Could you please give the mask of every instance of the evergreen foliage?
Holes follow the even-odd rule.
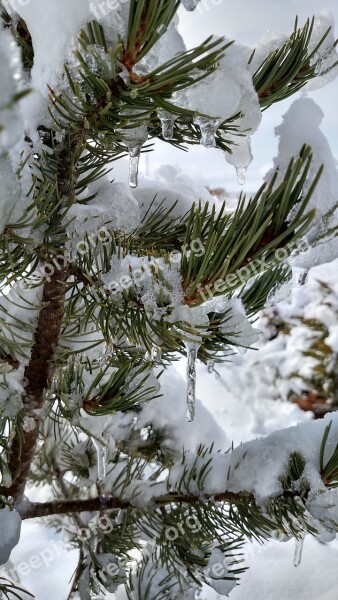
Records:
[[[177,55],[143,76],[135,69],[171,24],[181,2],[148,0],[130,0],[127,36],[112,47],[103,23],[92,21],[80,32],[78,49],[65,65],[61,88],[50,90],[51,127],[39,126],[40,149],[26,136],[27,153],[21,155],[17,175],[20,182],[30,171],[30,187],[22,214],[9,219],[0,237],[0,392],[7,396],[0,413],[0,502],[18,511],[24,519],[44,516],[56,530],[67,531],[80,555],[69,598],[78,591],[81,599],[94,598],[123,584],[129,600],[191,599],[203,583],[223,591],[242,574],[241,550],[245,536],[263,541],[277,533],[297,537],[317,531],[306,509],[312,488],[305,474],[305,461],[300,453],[290,449],[288,469],[280,476],[280,493],[261,503],[250,490],[209,492],[205,485],[220,455],[211,448],[200,447],[193,460],[188,452],[180,455],[166,443],[166,432],[149,426],[146,432],[137,429],[137,416],[145,405],[160,396],[161,372],[181,355],[189,357],[192,344],[197,344],[197,357],[208,365],[227,359],[233,348],[246,345],[231,328],[234,302],[239,298],[251,319],[263,308],[272,289],[288,276],[287,268],[276,259],[276,250],[283,250],[285,259],[310,226],[316,211],[307,207],[323,170],[311,174],[312,149],[304,145],[280,181],[277,172],[251,199],[242,194],[234,213],[201,202],[180,218],[172,207],[154,202],[140,224],[130,232],[106,222],[106,236],[84,237],[86,253],[75,252],[68,228],[73,207],[90,205],[97,194],[86,195],[88,187],[100,181],[117,160],[131,153],[131,139],[146,127],[149,135],[183,149],[202,140],[196,117],[211,117],[177,106],[172,96],[213,74],[232,43],[210,37],[200,46]],[[310,53],[308,49],[314,22],[309,19],[302,28],[297,23],[288,41],[264,60],[252,77],[262,111],[294,93],[317,75],[314,59],[328,32]],[[1,19],[21,50],[25,72],[28,78],[34,63],[34,46],[25,21],[15,19],[2,6]],[[109,455],[101,433],[110,414],[135,415],[135,425]],[[338,483],[338,448],[328,444],[330,427],[324,431],[319,460],[323,485],[332,490]],[[231,155],[235,137],[244,136],[238,129],[238,113],[218,125],[216,146]],[[107,286],[113,260],[120,262],[130,256],[136,261],[130,265],[128,286]],[[23,501],[26,485],[51,485],[53,500],[38,504]],[[108,533],[98,526],[82,536],[87,524],[84,511],[97,518],[106,514],[114,525]],[[153,289],[153,303],[141,299],[135,264],[148,277]],[[160,111],[175,116],[172,140],[163,135]],[[0,580],[0,595],[6,598],[19,597],[19,586]],[[214,579],[211,568],[218,555],[225,561],[221,575]],[[173,315],[177,307],[175,277],[182,283],[179,317]],[[14,393],[11,383],[13,373],[21,372],[22,387]],[[192,316],[204,306],[204,323]],[[173,479],[178,460],[181,464],[180,478]],[[307,195],[302,192],[310,176],[313,180]],[[116,565],[114,575],[107,575],[106,565]],[[11,99],[16,104],[28,90]],[[263,267],[258,276],[255,267],[258,260]],[[223,309],[219,309],[218,298],[224,298]],[[229,473],[238,467],[230,462]],[[198,250],[191,244],[198,239]]]

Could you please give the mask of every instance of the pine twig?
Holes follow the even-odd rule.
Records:
[[[85,512],[98,512],[102,510],[127,509],[133,506],[131,502],[114,496],[103,496],[81,500],[54,501],[42,503],[32,503],[26,504],[24,508],[18,509],[23,520],[50,516],[55,515],[61,515]],[[154,498],[152,502],[159,507],[164,507],[173,504],[198,504],[207,502],[209,500],[202,500],[199,496],[190,494],[184,495],[170,493],[167,495]],[[231,504],[250,504],[256,500],[252,493],[244,492],[240,493],[228,492],[221,492],[210,497],[210,501],[217,502],[227,502]],[[306,492],[293,491],[285,490],[280,496],[285,499],[305,498]]]

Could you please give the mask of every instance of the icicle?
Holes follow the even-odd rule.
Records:
[[[203,117],[194,117],[194,123],[200,127],[202,138],[202,143],[205,147],[210,148],[216,146],[216,142],[215,138],[216,132],[221,122],[220,120]]]
[[[151,351],[151,359],[155,361],[160,361],[162,356],[162,352],[160,348],[156,346],[154,346]]]
[[[138,177],[139,161],[143,144],[147,141],[148,137],[148,133],[146,125],[141,125],[141,126],[124,130],[122,133],[122,140],[128,148],[130,157],[129,178],[129,184],[131,188],[136,188],[138,184]]]
[[[136,188],[138,184],[138,179],[139,161],[141,153],[142,146],[138,145],[132,148],[129,148],[130,159],[129,172],[129,186],[132,188]]]
[[[174,124],[176,119],[174,115],[173,116],[170,112],[164,111],[160,111],[158,114],[162,127],[162,135],[165,140],[168,141],[172,140],[174,135]]]
[[[214,372],[215,360],[211,359],[210,359],[207,364],[208,373],[211,374]]]
[[[303,286],[306,282],[307,277],[308,273],[308,269],[300,267],[294,266],[292,266],[292,286],[295,287],[299,287]]]
[[[300,565],[302,557],[302,554],[304,542],[305,537],[302,538],[297,540],[296,538],[295,542],[295,546],[294,561],[294,566],[297,567]]]
[[[236,167],[237,178],[238,184],[242,186],[245,184],[246,178],[246,172],[247,168],[245,167]]]
[[[113,355],[114,351],[114,347],[112,343],[108,343],[110,344],[105,344],[102,354],[98,360],[98,363],[101,364],[106,364],[108,363],[111,356]]]
[[[195,405],[196,399],[195,395],[196,387],[196,361],[199,344],[192,342],[186,342],[187,358],[187,367],[186,371],[187,375],[187,405],[186,418],[188,422],[192,422],[195,417]]]
[[[98,482],[102,482],[106,476],[107,458],[107,448],[106,444],[98,440],[93,438],[93,444],[96,450],[97,454],[97,478]]]

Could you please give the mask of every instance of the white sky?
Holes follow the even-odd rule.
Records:
[[[253,45],[269,30],[284,33],[292,33],[295,17],[297,14],[301,25],[309,17],[326,9],[331,9],[337,23],[336,34],[338,38],[338,0],[205,0],[201,0],[200,4],[194,12],[180,11],[180,29],[188,48],[198,44],[212,34],[228,37],[246,45]],[[163,163],[176,164],[197,182],[207,185],[222,186],[229,190],[238,190],[234,168],[226,164],[221,151],[207,149],[196,147],[189,149],[189,154],[170,148],[168,144],[160,143],[150,157],[150,176]],[[280,123],[282,116],[296,97],[294,95],[291,100],[280,102],[265,112],[258,132],[253,136],[252,143],[254,159],[247,173],[247,182],[244,189],[250,191],[256,190],[260,186],[262,176],[276,154],[277,148],[277,141],[274,135],[274,128]],[[325,115],[322,125],[322,130],[329,140],[333,154],[338,158],[338,113],[337,109],[338,91],[338,79],[321,90],[309,94],[321,107]],[[142,160],[141,170],[145,169],[145,159]]]

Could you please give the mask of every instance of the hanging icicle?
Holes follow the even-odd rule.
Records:
[[[296,539],[295,542],[294,562],[294,566],[297,567],[300,565],[302,558],[302,554],[304,542],[304,537],[300,538],[302,539]]]
[[[308,273],[308,269],[300,267],[294,266],[292,266],[292,286],[295,287],[299,287],[303,286],[306,282]]]
[[[102,365],[109,363],[110,359],[112,356],[114,352],[114,347],[112,343],[107,343],[109,344],[105,344],[102,354],[98,360],[98,363]]]
[[[169,141],[173,139],[174,135],[174,126],[176,119],[176,117],[169,112],[167,111],[159,111],[158,116],[161,122],[162,128],[162,135],[164,139],[164,140]]]
[[[160,361],[162,356],[162,349],[157,346],[153,346],[151,352],[151,359],[154,361]]]
[[[208,148],[216,147],[216,138],[215,138],[217,130],[221,123],[221,120],[204,117],[196,116],[198,117],[194,117],[194,123],[200,128],[202,137],[201,140],[202,145]]]
[[[210,359],[207,364],[208,373],[211,374],[214,372],[215,362],[215,360],[211,359]]]
[[[141,153],[142,145],[138,145],[129,149],[130,158],[129,179],[129,186],[132,188],[136,188],[138,185],[138,180],[139,162]]]
[[[242,186],[245,184],[246,178],[246,174],[247,168],[245,167],[236,167],[237,178],[238,184]]]
[[[97,455],[97,480],[99,483],[103,481],[106,476],[107,464],[107,445],[99,440],[94,438],[92,439]]]
[[[129,129],[124,130],[122,133],[122,141],[127,147],[129,151],[130,158],[129,177],[129,184],[131,188],[136,188],[138,184],[138,178],[139,162],[143,144],[147,141],[148,137],[148,133],[146,125],[141,125],[141,126]]]
[[[195,415],[196,393],[196,362],[199,345],[195,342],[187,342],[185,343],[187,354],[187,367],[186,371],[187,375],[187,405],[186,418],[188,422],[194,421]]]
[[[246,176],[246,172],[248,167],[252,161],[253,158],[251,150],[251,140],[250,136],[246,136],[230,135],[228,140],[232,142],[231,149],[231,153],[226,152],[225,157],[227,163],[234,166],[236,170],[238,184],[242,186],[245,184]]]

